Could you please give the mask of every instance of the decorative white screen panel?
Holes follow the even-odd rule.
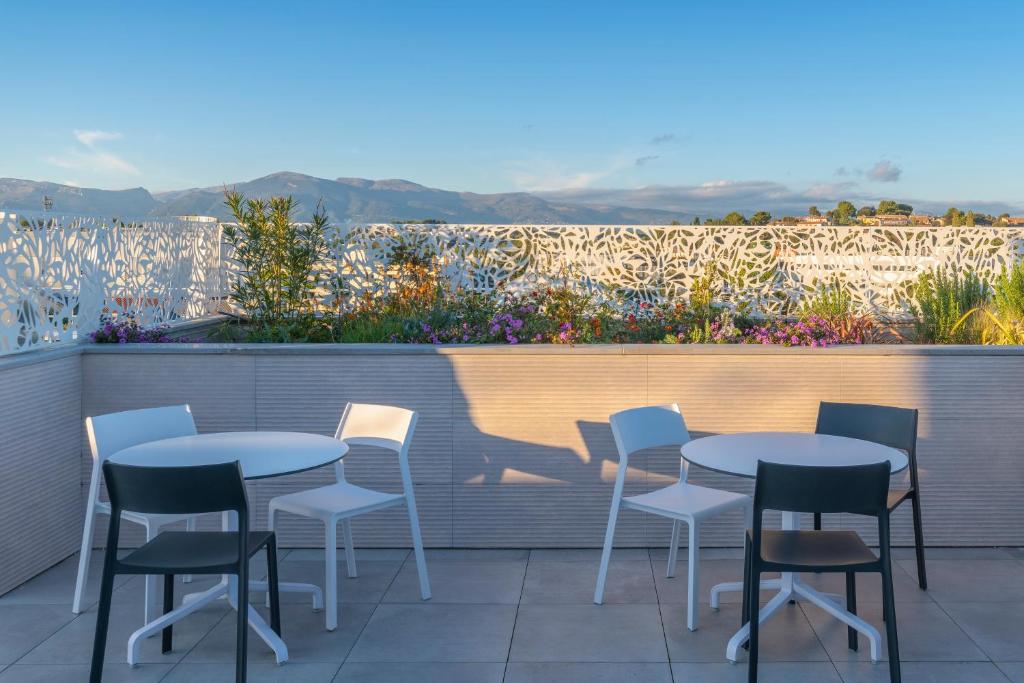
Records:
[[[976,271],[988,281],[1024,254],[1024,229],[992,227],[754,226],[590,226],[400,225],[344,225],[333,235],[338,268],[356,294],[380,285],[380,267],[399,240],[417,241],[439,255],[442,266],[455,285],[484,291],[501,282],[513,288],[542,284],[565,278],[576,286],[593,291],[599,298],[615,303],[632,300],[656,301],[683,297],[709,264],[714,264],[722,279],[721,300],[764,314],[792,314],[801,299],[837,277],[849,287],[857,311],[898,318],[908,315],[910,285],[921,272],[937,266]]]
[[[81,338],[97,328],[102,316],[133,316],[142,326],[201,317],[212,311],[221,292],[220,262],[220,225],[213,219],[200,217],[126,220],[84,216],[0,212],[0,355],[25,350],[47,343]]]

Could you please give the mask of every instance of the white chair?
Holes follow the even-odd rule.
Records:
[[[431,594],[408,460],[408,453],[417,419],[417,413],[402,408],[378,405],[348,403],[336,431],[336,437],[350,445],[366,445],[395,451],[398,457],[404,493],[395,494],[366,489],[345,481],[343,460],[335,463],[336,483],[315,489],[283,495],[272,499],[269,505],[269,530],[275,530],[277,512],[285,512],[322,521],[325,526],[325,620],[327,630],[332,631],[337,628],[337,523],[342,522],[348,576],[353,579],[357,574],[351,527],[353,517],[405,503],[408,512],[422,599],[430,599]],[[282,584],[281,590],[289,590],[288,584]]]
[[[677,483],[645,494],[626,497],[622,495],[630,455],[648,448],[683,445],[691,439],[677,404],[636,408],[622,411],[610,416],[610,423],[619,456],[619,462],[594,598],[595,603],[602,604],[605,585],[617,519],[620,508],[637,510],[673,519],[673,524],[666,576],[673,577],[675,569],[681,522],[689,526],[689,561],[687,626],[692,631],[697,629],[697,618],[699,574],[699,525],[701,521],[730,510],[745,509],[748,515],[752,505],[751,499],[745,495],[698,486],[687,483],[688,463],[681,458],[680,479]]]
[[[197,434],[189,405],[173,406],[127,411],[86,418],[85,423],[93,462],[73,605],[73,613],[81,613],[89,566],[95,517],[98,513],[110,515],[111,508],[109,503],[100,499],[100,485],[103,462],[114,453],[137,444],[163,439]],[[188,515],[159,515],[124,511],[121,519],[142,525],[145,529],[147,542],[156,537],[162,527],[185,520],[187,530],[195,530],[196,517]],[[156,576],[147,576],[145,580],[145,621],[147,625],[157,614],[154,603],[156,594]],[[191,577],[183,577],[186,582]]]

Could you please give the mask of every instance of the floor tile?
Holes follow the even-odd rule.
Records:
[[[1007,683],[1007,679],[994,664],[986,662],[968,662],[964,663],[952,662],[901,662],[901,674],[903,683]],[[836,666],[844,683],[889,683],[890,679],[888,665],[884,663],[875,664],[867,663],[839,662]]]
[[[279,666],[272,661],[249,662],[247,666],[247,682],[252,683],[332,683],[339,667],[338,663],[316,663],[291,661]],[[161,683],[221,683],[234,680],[235,666],[233,662],[211,663],[193,663],[183,662],[178,664]]]
[[[411,553],[410,549],[385,549],[371,548],[361,549],[356,547],[356,565],[363,561],[404,561]],[[323,548],[300,548],[289,550],[287,556],[282,561],[288,562],[293,561],[304,561],[323,562],[325,557]],[[344,549],[338,549],[338,563],[344,563]]]
[[[379,605],[350,653],[349,662],[500,662],[506,660],[516,615],[516,607],[512,605],[466,605],[420,603]]]
[[[740,609],[738,605],[723,605],[720,611],[701,613],[698,631],[689,631],[686,626],[685,608],[680,605],[661,606],[671,661],[676,662],[709,662],[726,663],[726,648],[728,641],[740,627]],[[768,621],[761,625],[760,633],[760,662],[797,662],[828,661],[828,656],[798,605],[789,605],[782,608]],[[745,651],[740,648],[739,654],[741,661],[745,661]]]
[[[542,561],[529,563],[522,598],[522,604],[593,604],[595,587],[599,566],[595,563]],[[603,604],[656,604],[658,599],[649,560],[633,561],[610,561],[604,593]]]
[[[365,561],[361,562],[357,561],[358,576],[354,578],[348,577],[345,563],[339,561],[337,568],[338,603],[375,603],[379,602],[401,568],[402,561]],[[279,569],[279,578],[281,582],[291,582],[312,584],[324,589],[326,565],[323,561],[304,561],[281,562]],[[298,592],[281,592],[280,597],[282,603],[311,604],[311,594]]]
[[[700,604],[709,604],[711,588],[717,584],[743,581],[743,560],[709,560],[701,559],[697,593]],[[687,604],[689,564],[684,561],[678,561],[674,578],[666,578],[666,563],[653,561],[653,572],[659,599],[662,604]],[[740,604],[742,600],[742,591],[732,591],[721,594],[721,604],[731,603]],[[762,600],[770,599],[778,590],[762,590]],[[779,578],[777,574],[762,574],[763,579]]]
[[[79,555],[75,554],[0,597],[0,605],[9,604],[66,604],[70,606],[73,602]],[[89,573],[86,584],[83,606],[89,606],[98,601],[103,562],[103,552],[98,549],[91,554]],[[115,578],[115,586],[120,586],[136,577],[120,575]]]
[[[1012,683],[1024,683],[1024,661],[1019,662],[1002,662],[995,664]]]
[[[953,603],[943,606],[945,610],[978,646],[994,661],[1024,661],[1024,602],[1005,602],[1000,604],[986,603]]]
[[[779,663],[759,662],[758,671],[758,683],[843,683],[832,664],[827,662],[785,662]],[[690,681],[704,683],[746,683],[748,674],[747,663],[738,664],[724,663],[678,663],[671,665],[675,681]]]
[[[959,560],[929,560],[927,565],[929,592],[932,598],[941,604],[952,602],[1003,602],[1024,601],[1024,564],[1011,559],[999,560]],[[904,560],[899,563],[909,573],[916,571],[913,561]]]
[[[668,664],[656,663],[542,663],[510,662],[503,683],[671,683],[672,677]]]
[[[289,664],[301,662],[342,663],[367,622],[374,608],[370,605],[358,604],[347,605],[339,610],[339,626],[331,633],[324,628],[323,612],[315,612],[306,605],[287,604],[282,606],[281,621],[283,639],[288,646]],[[233,613],[224,619],[192,649],[182,661],[186,663],[218,663],[235,661],[236,623]],[[266,644],[250,631],[248,641],[249,660],[274,663],[274,655]],[[269,611],[260,605],[257,609],[269,624]]]
[[[702,547],[700,551],[700,560],[737,560],[742,562],[744,554],[742,547],[736,548],[706,548]],[[648,550],[652,561],[657,565],[661,565],[663,571],[667,564],[668,552],[668,548],[652,548]],[[682,547],[678,549],[677,558],[681,563],[687,560],[688,553],[686,547]]]
[[[602,550],[594,548],[585,549],[579,548],[570,548],[568,549],[534,549],[530,551],[530,562],[552,561],[565,562],[591,562],[599,566]],[[613,561],[625,561],[630,560],[637,561],[649,559],[648,549],[642,548],[622,548],[613,550],[611,557]]]
[[[77,617],[71,611],[71,603],[60,605],[4,604],[0,606],[0,665],[10,664],[16,661],[28,652],[52,636]]]
[[[925,547],[926,564],[932,560],[951,560],[1008,559],[1012,557],[1010,549],[1001,547],[954,548],[950,547]],[[897,560],[910,560],[913,564],[916,559],[916,550],[912,547],[893,548],[893,557]]]
[[[896,619],[901,661],[986,661],[987,657],[952,619],[936,604],[904,603],[896,607]],[[848,649],[846,626],[814,605],[800,605],[833,661],[870,661],[870,649],[868,640],[862,634],[859,638],[859,649],[855,652]],[[882,646],[882,657],[887,658],[885,625],[882,619],[882,606],[877,603],[859,604],[858,614],[879,630]]]
[[[80,616],[28,653],[20,663],[33,664],[88,664],[91,660],[96,621],[96,611],[91,611]],[[175,663],[218,623],[228,611],[227,602],[219,601],[202,608],[174,625],[174,649],[169,654],[161,654],[160,637],[144,639],[140,651],[140,663]],[[105,662],[120,663],[126,661],[127,644],[130,634],[143,625],[143,614],[137,601],[123,602],[115,597],[110,616],[105,655]]]
[[[55,664],[22,665],[15,664],[0,672],[0,683],[79,683],[88,680],[90,669],[88,664],[65,665]],[[172,664],[144,664],[133,668],[124,663],[104,665],[102,678],[105,683],[158,683],[171,670]]]
[[[517,604],[520,598],[527,561],[446,561],[429,564],[428,572],[432,595],[431,603]],[[422,601],[416,562],[406,562],[383,598],[384,603],[413,603]]]
[[[511,652],[510,661],[523,662],[665,662],[667,658],[658,605],[591,605],[522,605],[519,610]]]
[[[894,600],[897,604],[906,603],[935,603],[929,591],[921,590],[915,577],[908,574],[897,562],[893,567]],[[881,575],[877,573],[861,573],[856,575],[856,591],[858,604],[882,603]],[[824,592],[839,595],[845,595],[845,574],[839,573],[801,574],[801,579],[812,587]]]
[[[505,663],[423,662],[415,663],[349,662],[342,667],[333,683],[502,683],[505,667]]]
[[[530,558],[530,549],[448,549],[438,548],[436,549],[426,549],[425,553],[428,564],[433,561],[476,561],[480,562],[487,561],[524,561]],[[414,561],[414,556],[411,552],[408,559],[410,563]]]

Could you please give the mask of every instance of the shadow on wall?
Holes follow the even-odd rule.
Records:
[[[927,541],[933,545],[1021,545],[1024,539],[1014,521],[1024,518],[1024,410],[1011,396],[1024,384],[1024,355],[987,355],[981,351],[876,353],[795,350],[791,353],[613,353],[600,349],[418,349],[405,354],[249,353],[90,354],[85,356],[83,415],[189,401],[201,431],[290,430],[332,434],[346,401],[404,405],[421,413],[410,457],[425,541],[434,547],[600,547],[605,527],[618,460],[607,419],[611,413],[630,407],[679,402],[692,436],[758,430],[812,431],[820,400],[876,403],[921,409],[919,454]],[[645,451],[632,458],[625,491],[630,495],[673,483],[679,477],[679,449]],[[355,447],[345,461],[350,481],[373,488],[400,490],[397,462],[381,452]],[[368,515],[354,524],[358,547],[408,546],[408,525],[402,509]],[[330,467],[251,484],[255,524],[265,524],[267,502],[275,495],[331,482]],[[667,520],[624,511],[615,540],[619,546],[666,545],[671,530]],[[743,522],[739,515],[714,520],[703,529],[702,542],[709,546],[738,546]],[[323,540],[319,524],[291,517],[282,524],[283,546],[319,546]],[[693,483],[750,493],[752,481],[690,468]],[[911,510],[905,505],[894,516],[894,543],[911,544]],[[826,518],[826,524],[868,528],[852,518]]]

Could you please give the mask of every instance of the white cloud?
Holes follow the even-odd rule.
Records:
[[[867,171],[867,177],[878,182],[895,182],[899,181],[902,173],[902,168],[887,160],[880,160]]]
[[[579,190],[591,187],[596,183],[633,166],[637,165],[635,157],[622,155],[608,162],[604,167],[590,170],[575,170],[545,159],[517,162],[513,163],[507,173],[512,182],[518,187],[529,192],[543,192],[561,190]]]
[[[82,144],[90,148],[94,148],[98,142],[118,140],[122,138],[121,134],[117,132],[110,132],[98,130],[79,130],[77,129],[73,131],[74,137]]]
[[[140,175],[140,170],[134,165],[123,158],[104,149],[101,143],[119,140],[123,138],[120,133],[97,130],[83,130],[75,129],[72,134],[80,145],[67,150],[64,154],[46,157],[47,162],[64,169],[84,171],[109,175],[126,175],[135,176]]]
[[[718,179],[695,185],[655,185],[632,189],[602,188],[570,188],[541,194],[547,199],[598,205],[612,205],[673,211],[688,215],[719,216],[734,210],[749,213],[766,209],[774,215],[803,214],[810,204],[831,205],[842,199],[867,202],[874,200],[862,196],[855,183],[849,182],[815,184],[803,190],[793,190],[784,184],[773,181],[741,181]]]

